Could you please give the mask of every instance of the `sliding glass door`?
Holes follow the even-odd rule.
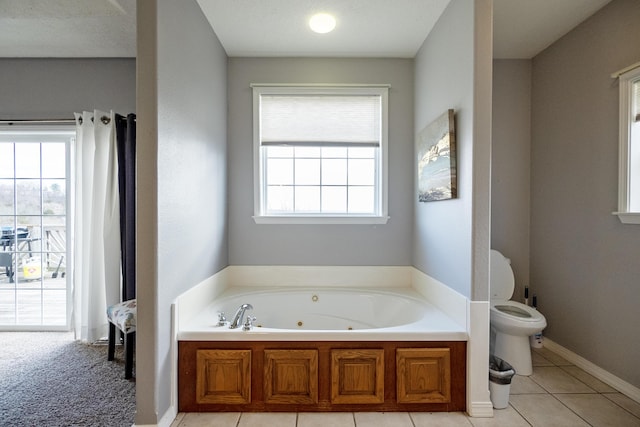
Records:
[[[75,130],[59,128],[44,130],[0,130],[0,226],[2,234],[0,238],[0,330],[65,330],[69,328],[70,320],[71,296],[69,270],[69,215],[70,203],[69,156],[71,143],[75,135]]]

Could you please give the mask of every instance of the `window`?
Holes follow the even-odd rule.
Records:
[[[388,86],[333,87],[319,86],[274,86],[252,85],[254,97],[254,168],[255,174],[254,205],[255,223],[340,224],[387,223],[387,108]]]
[[[620,98],[620,130],[619,153],[619,195],[618,212],[615,212],[623,223],[640,224],[640,63],[614,76],[619,76]]]
[[[75,136],[75,130],[0,131],[0,226],[3,234],[0,240],[0,330],[67,330],[69,324],[70,302],[67,243],[69,218],[69,203],[68,160],[70,143]]]

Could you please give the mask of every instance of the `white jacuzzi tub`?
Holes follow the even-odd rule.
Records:
[[[240,286],[228,289],[188,322],[180,327],[177,339],[186,341],[229,340],[254,341],[312,341],[317,340],[356,341],[389,340],[430,341],[467,341],[467,331],[411,288],[374,289],[358,288],[284,288],[246,287]],[[223,311],[230,322],[239,306],[246,303],[252,305],[254,310],[247,310],[246,314],[256,318],[250,331],[244,331],[241,326],[232,330],[227,326],[217,326],[218,313]]]

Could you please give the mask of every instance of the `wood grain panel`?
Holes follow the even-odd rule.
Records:
[[[450,350],[446,348],[401,348],[396,350],[396,358],[397,374],[396,378],[398,403],[449,403],[451,399],[451,365]]]
[[[466,342],[444,341],[287,341],[280,342],[267,341],[178,341],[178,411],[183,412],[268,412],[272,411],[303,412],[323,412],[330,411],[349,412],[372,411],[380,412],[401,411],[405,412],[424,411],[430,412],[451,411],[464,411],[466,407]],[[398,401],[397,380],[397,350],[404,349],[450,349],[451,387],[451,402],[405,403]],[[250,403],[199,403],[196,395],[197,381],[197,353],[203,350],[246,350],[251,352],[250,364],[252,374],[251,378]],[[332,380],[331,375],[332,357],[331,353],[335,350],[378,350],[384,349],[384,401],[380,403],[347,403],[334,404],[331,399]],[[286,403],[268,403],[265,397],[265,367],[268,363],[265,354],[266,350],[312,350],[318,352],[318,402],[313,404],[297,403],[291,400]],[[419,389],[422,379],[410,379],[410,390]],[[347,384],[347,389],[362,388],[356,380],[353,385]],[[298,385],[288,386],[284,383],[280,388],[292,387],[296,390],[304,388]],[[424,367],[416,367],[417,372],[424,372]],[[419,374],[417,378],[423,378],[425,374]]]
[[[265,403],[284,404],[318,404],[318,350],[264,350],[264,397]]]
[[[196,403],[201,404],[247,404],[251,402],[251,350],[198,350],[196,354]]]
[[[336,349],[331,351],[331,402],[335,404],[375,404],[384,402],[384,349],[365,349],[361,350],[345,349]]]

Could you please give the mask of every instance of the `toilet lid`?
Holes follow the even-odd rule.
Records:
[[[490,252],[490,289],[491,299],[502,300],[509,300],[513,295],[515,283],[513,272],[510,266],[510,261],[499,252],[492,249]]]

